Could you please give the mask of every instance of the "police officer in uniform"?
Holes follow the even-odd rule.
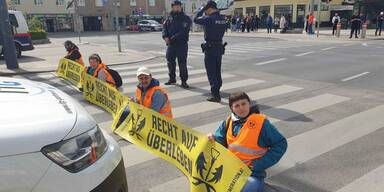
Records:
[[[182,11],[181,2],[176,0],[172,4],[172,10],[169,16],[164,23],[163,38],[167,46],[166,56],[169,72],[169,81],[164,84],[169,85],[176,84],[176,73],[175,75],[176,67],[176,57],[177,59],[180,72],[180,77],[182,82],[181,86],[184,88],[189,88],[187,81],[188,77],[187,62],[188,44],[190,27],[192,22],[190,18]]]
[[[204,26],[204,33],[205,43],[202,44],[202,49],[205,54],[204,60],[209,82],[211,87],[211,91],[212,97],[208,98],[207,101],[214,102],[221,102],[220,89],[222,85],[221,70],[222,56],[224,52],[225,45],[223,45],[223,37],[225,32],[226,26],[226,21],[225,16],[221,15],[217,7],[217,4],[213,1],[208,1],[206,5],[199,11],[194,19],[195,23]]]

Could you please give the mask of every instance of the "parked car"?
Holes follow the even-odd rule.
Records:
[[[138,22],[139,30],[140,31],[162,31],[163,27],[163,25],[154,20],[142,20]]]
[[[56,88],[46,84],[23,79],[0,77],[0,133],[0,191],[37,192],[66,192],[70,191],[83,192],[128,192],[124,163],[119,146],[114,139],[99,128],[95,121],[79,103],[68,95]]]
[[[17,57],[21,57],[22,53],[22,51],[26,51],[33,50],[34,48],[32,43],[31,36],[28,32],[29,31],[26,20],[25,19],[21,11],[15,11],[9,10],[9,20],[12,28],[12,32],[14,36],[14,39]],[[0,55],[4,54],[3,53],[3,47],[0,41]]]

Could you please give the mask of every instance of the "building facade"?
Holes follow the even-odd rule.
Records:
[[[264,24],[266,19],[269,13],[273,18],[282,16],[283,15],[288,19],[293,27],[304,27],[305,16],[309,14],[311,9],[310,5],[312,0],[235,0],[234,6],[234,10],[233,15],[248,15],[252,16],[257,15],[261,18],[261,23]],[[318,8],[318,0],[314,0],[314,6],[313,8],[315,17],[319,20],[324,24],[329,23],[334,12],[341,12],[346,11],[351,14],[353,10],[353,6],[343,4],[344,0],[333,0],[328,4],[322,2],[320,8]],[[318,10],[320,10],[320,18],[318,18]]]
[[[123,30],[127,25],[132,24],[143,18],[153,18],[160,20],[166,15],[165,4],[165,0],[77,0],[67,9],[68,4],[73,0],[8,0],[9,9],[21,11],[25,14],[26,18],[36,17],[43,21],[45,29],[49,32],[78,31],[108,31],[116,29],[117,21]],[[75,11],[75,4],[77,4],[77,11]]]
[[[8,0],[8,5],[10,10],[22,11],[25,15],[28,20],[28,18],[37,17],[43,22],[45,30],[49,32],[54,32],[73,31],[74,27],[73,22],[73,17],[71,13],[66,8],[67,0]]]

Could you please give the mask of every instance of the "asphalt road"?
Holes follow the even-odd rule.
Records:
[[[246,91],[259,105],[261,109],[287,138],[289,145],[287,153],[279,163],[268,171],[269,176],[266,181],[273,186],[269,191],[273,191],[278,186],[293,191],[307,192],[344,191],[382,191],[384,183],[384,143],[382,139],[384,135],[384,91],[383,61],[384,41],[323,42],[288,39],[230,37],[225,39],[229,44],[223,63],[224,86],[221,94],[226,98],[228,94],[237,90]],[[167,86],[176,120],[202,132],[213,132],[219,124],[230,113],[226,103],[214,104],[204,101],[209,90],[203,62],[203,56],[199,47],[203,37],[199,35],[192,35],[190,42],[188,59],[191,89],[185,91],[178,86]],[[176,168],[162,160],[124,141],[120,141],[124,157],[130,192],[149,191],[153,192],[172,191],[176,192],[188,191],[188,184],[184,176]],[[53,77],[52,73],[23,76],[25,78],[47,82],[56,86],[78,99],[93,116],[103,129],[110,133],[111,117],[106,112],[85,102],[79,93],[61,81]],[[145,33],[141,34],[122,34],[122,45],[123,49],[133,49],[163,56],[165,51],[160,33]],[[112,67],[121,73],[133,71],[140,66],[149,66],[154,71],[153,76],[163,82],[167,81],[167,71],[164,56],[149,62],[127,65],[123,65]],[[112,34],[90,33],[81,40],[89,43],[109,45],[113,49],[116,44],[116,37]],[[125,74],[124,92],[132,96],[135,88],[134,74]],[[68,34],[59,34],[52,37],[55,42],[68,40]]]

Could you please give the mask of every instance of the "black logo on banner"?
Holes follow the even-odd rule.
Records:
[[[94,83],[92,83],[89,81],[87,81],[85,87],[86,85],[85,89],[85,93],[86,97],[93,97],[92,91],[93,92],[95,88],[95,87]]]
[[[208,164],[207,163],[206,158],[203,152],[200,153],[196,161],[196,165],[197,171],[200,177],[192,177],[195,181],[192,183],[196,186],[203,185],[205,185],[206,189],[207,192],[212,192],[210,191],[216,192],[216,190],[212,185],[212,183],[218,183],[220,180],[222,176],[223,170],[223,165],[222,165],[215,167],[215,163],[218,158],[220,155],[219,151],[213,148],[211,148],[211,158],[208,171],[207,168]],[[211,170],[214,168],[214,171]]]
[[[59,69],[59,73],[61,74],[65,74],[65,72],[67,64],[63,62],[63,64],[62,62]]]
[[[138,140],[140,140],[141,141],[143,137],[140,134],[140,133],[143,129],[145,127],[146,119],[143,117],[142,119],[142,115],[143,109],[138,109],[137,114],[135,119],[135,114],[133,114],[131,115],[129,120],[127,122],[132,121],[132,128],[129,132],[130,136],[136,136]]]

